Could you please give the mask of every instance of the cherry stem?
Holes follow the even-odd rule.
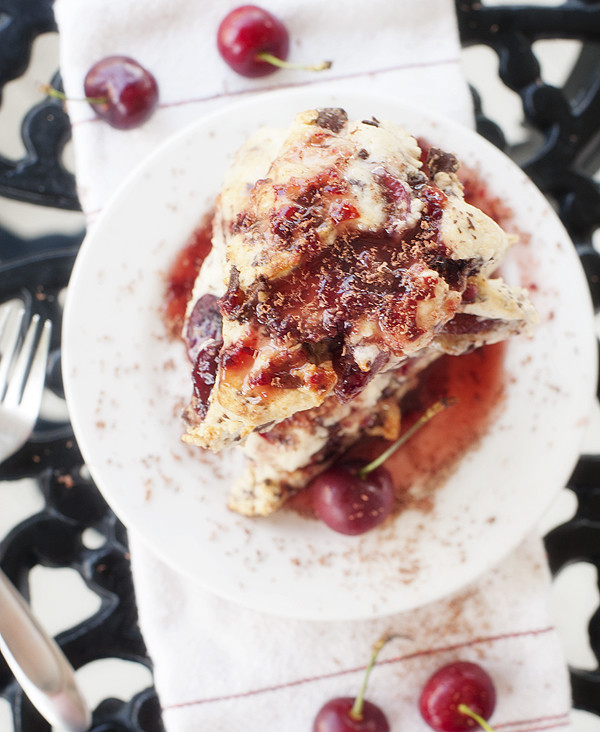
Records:
[[[66,94],[48,84],[41,84],[39,88],[41,92],[63,101],[75,101],[86,102],[90,104],[103,104],[108,101],[107,97],[91,97],[75,98],[67,97]]]
[[[485,719],[471,709],[468,705],[462,703],[457,706],[459,712],[468,716],[477,722],[485,732],[494,732],[493,728],[491,727]]]
[[[348,715],[355,721],[362,721],[363,717],[363,711],[364,701],[368,680],[372,669],[379,653],[384,646],[393,636],[386,634],[373,644],[372,654],[369,662],[366,668],[362,684],[359,692]]]
[[[358,478],[363,478],[371,472],[382,465],[397,449],[405,443],[423,426],[441,411],[455,404],[457,400],[454,398],[444,398],[431,405],[415,423],[380,455],[357,472]]]
[[[307,65],[291,63],[281,59],[267,52],[261,52],[256,54],[255,58],[273,65],[279,68],[300,70],[317,71],[321,71],[329,69],[332,65],[332,61],[324,61],[316,65]]]

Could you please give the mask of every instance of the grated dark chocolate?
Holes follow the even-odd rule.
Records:
[[[341,108],[324,108],[319,110],[315,124],[320,127],[331,131],[336,134],[340,132],[348,120],[347,112]]]

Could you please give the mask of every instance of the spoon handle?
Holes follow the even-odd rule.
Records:
[[[58,728],[73,732],[85,732],[91,726],[91,714],[77,686],[73,669],[55,641],[49,637],[32,614],[28,606],[4,573],[0,569],[0,650],[22,689],[45,719]]]

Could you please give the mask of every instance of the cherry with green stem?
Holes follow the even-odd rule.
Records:
[[[321,71],[331,67],[331,62],[325,62],[315,65],[294,64],[287,61],[289,49],[289,34],[282,22],[271,13],[255,5],[244,5],[230,11],[220,23],[217,33],[217,45],[220,55],[229,66],[239,74],[250,78],[261,77],[274,72],[279,68]]]
[[[478,664],[466,661],[455,661],[438,669],[426,682],[419,699],[419,708],[424,721],[437,732],[465,732],[481,728],[486,732],[495,732],[488,722],[494,710],[496,701],[495,687],[489,674]],[[315,717],[312,732],[391,732],[387,717],[379,707],[365,698],[369,678],[379,653],[386,643],[393,638],[407,638],[396,634],[386,633],[373,645],[371,657],[364,674],[362,683],[357,697],[337,697],[324,704]]]
[[[454,404],[454,399],[442,399],[430,406],[418,420],[380,455],[367,464],[359,461],[348,461],[333,465],[315,478],[310,485],[315,513],[331,529],[347,535],[357,535],[365,533],[382,523],[393,511],[395,500],[395,491],[392,477],[383,464],[395,451],[409,440],[425,424],[441,411]]]
[[[460,713],[469,717],[475,721],[485,732],[494,732],[494,730],[488,722],[483,717],[472,710],[468,705],[462,703],[458,705],[457,709]]]
[[[395,453],[398,448],[404,444],[422,427],[440,412],[455,404],[456,400],[452,398],[443,398],[431,405],[411,427],[376,458],[359,470],[357,474],[360,478],[364,478],[371,472],[383,465],[385,461]]]
[[[108,123],[111,127],[122,130],[132,129],[141,125],[152,115],[158,103],[158,87],[155,77],[138,62],[130,57],[116,55],[102,58],[91,66],[84,79],[84,98],[78,99],[68,98],[68,101],[84,101],[90,104],[96,115]],[[54,97],[67,100],[66,94],[46,85],[42,87],[45,92]]]
[[[494,732],[488,721],[495,709],[496,695],[494,684],[488,673],[478,664],[465,661],[455,661],[439,669],[429,678],[422,691],[419,701],[419,706],[423,719],[437,732],[463,732],[480,728],[488,732]]]
[[[371,657],[365,671],[361,687],[356,697],[337,697],[324,704],[316,715],[313,725],[313,732],[390,732],[389,723],[383,711],[376,705],[369,701],[365,697],[368,682],[372,669],[381,650],[390,639],[397,636],[386,634],[379,639],[373,646]]]

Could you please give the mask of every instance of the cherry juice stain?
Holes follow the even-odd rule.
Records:
[[[182,331],[187,304],[192,294],[194,283],[203,262],[208,255],[212,247],[212,217],[207,216],[200,226],[195,229],[187,243],[177,254],[167,274],[165,295],[163,305],[163,317],[168,332],[171,337],[179,337]]]
[[[430,405],[443,398],[456,400],[454,404],[441,412],[419,429],[411,439],[386,461],[386,466],[393,476],[397,497],[397,510],[408,507],[417,507],[425,510],[430,509],[434,488],[445,480],[468,451],[474,448],[489,429],[503,396],[505,383],[504,359],[506,344],[500,343],[483,347],[461,356],[443,356],[431,365],[421,376],[418,387],[407,395],[401,404],[403,433],[409,429]],[[385,449],[385,444],[377,443],[369,445],[367,456],[374,457]],[[415,485],[424,490],[415,495],[410,492]]]

